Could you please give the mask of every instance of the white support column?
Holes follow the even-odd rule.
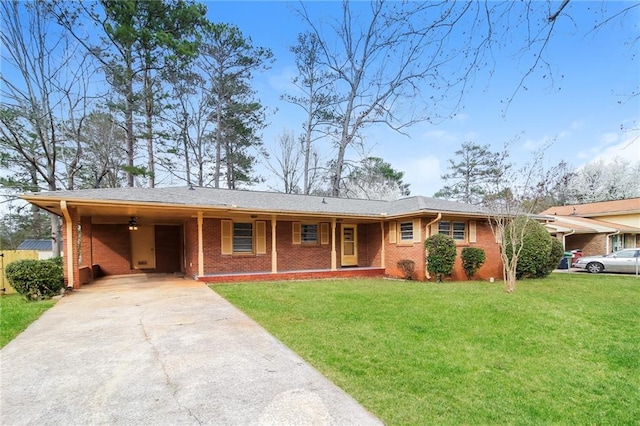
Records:
[[[204,258],[203,235],[203,214],[200,210],[197,214],[198,239],[198,276],[200,277],[204,276]]]
[[[278,266],[276,238],[276,227],[277,223],[276,216],[271,216],[271,240],[272,244],[271,253],[271,272],[275,275],[278,271]]]
[[[331,224],[332,230],[332,240],[331,261],[331,270],[336,272],[337,268],[337,261],[336,240],[336,219],[332,218]]]

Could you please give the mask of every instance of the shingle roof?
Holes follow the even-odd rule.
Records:
[[[480,207],[440,199],[418,196],[410,197],[394,201],[352,199],[255,191],[207,188],[197,187],[193,189],[186,187],[168,187],[164,188],[136,188],[94,189],[33,193],[22,196],[28,200],[63,200],[81,202],[123,202],[170,205],[214,208],[218,207],[225,208],[231,207],[246,210],[264,211],[283,213],[309,213],[363,216],[397,216],[422,212],[443,212],[455,214],[486,215],[486,211]]]
[[[629,213],[640,213],[640,198],[630,198],[630,199],[611,201],[590,203],[551,207],[540,214],[549,215],[554,215],[588,217],[598,216],[610,214]]]
[[[48,239],[25,239],[17,248],[17,250],[27,250],[48,251],[52,251],[52,240]]]

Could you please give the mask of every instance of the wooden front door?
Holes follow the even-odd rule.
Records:
[[[341,236],[342,234],[341,261],[341,266],[357,266],[358,262],[357,251],[357,225],[342,225]]]
[[[156,264],[155,249],[155,234],[153,226],[138,226],[137,230],[130,231],[131,241],[132,269],[155,269]]]
[[[177,225],[155,225],[155,246],[156,266],[155,271],[158,273],[170,273],[183,272],[183,258],[182,254],[183,250],[183,236],[182,227]]]

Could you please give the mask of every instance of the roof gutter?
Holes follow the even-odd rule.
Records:
[[[439,221],[442,217],[442,213],[440,212],[439,212],[434,220],[433,220],[426,225],[426,229],[425,236],[430,229],[431,225]],[[429,273],[428,268],[426,268],[426,260],[425,262],[425,275],[427,279],[431,279],[431,277]],[[426,255],[425,258],[426,259]]]

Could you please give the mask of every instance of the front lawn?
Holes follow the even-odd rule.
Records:
[[[640,418],[640,280],[632,276],[613,276],[573,274],[554,274],[547,279],[519,282],[515,294],[505,294],[502,283],[430,283],[383,280],[353,280],[216,285],[213,289],[239,307],[346,391],[387,424],[635,424]]]
[[[4,346],[24,330],[44,312],[55,304],[55,300],[48,300],[28,302],[20,295],[16,294],[0,295],[0,349]]]

